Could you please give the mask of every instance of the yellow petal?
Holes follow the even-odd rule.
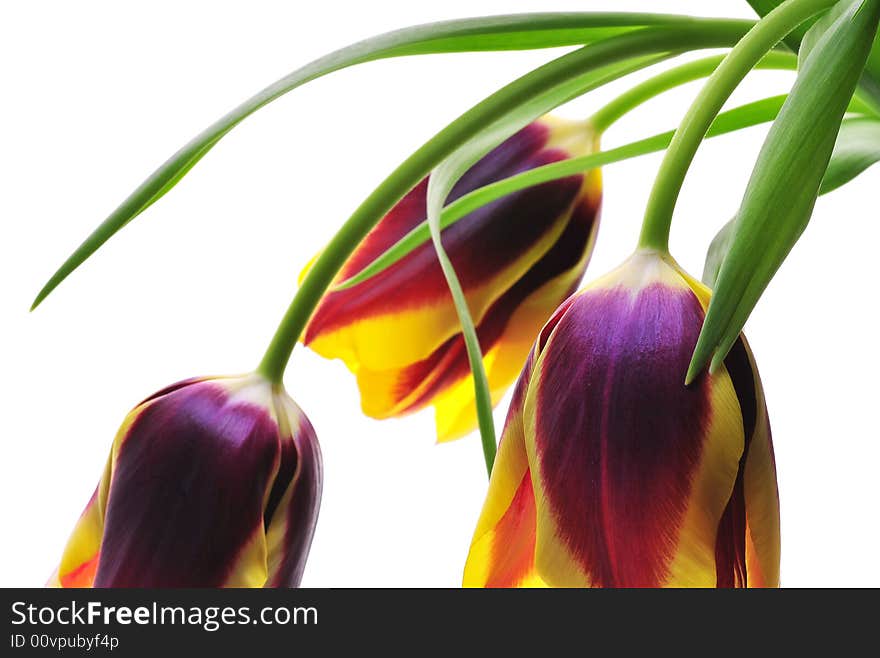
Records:
[[[535,511],[524,441],[522,419],[518,407],[522,397],[515,394],[515,404],[510,410],[490,480],[488,492],[477,526],[464,570],[463,585],[467,587],[539,587],[545,585],[534,569],[534,535]]]

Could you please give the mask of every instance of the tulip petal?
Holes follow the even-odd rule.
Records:
[[[751,374],[755,396],[753,433],[748,444],[747,453],[743,466],[743,487],[746,529],[745,560],[749,587],[779,587],[780,545],[780,516],[776,466],[769,421],[763,389],[753,355],[746,341],[742,337],[731,351],[726,361],[730,361],[731,357],[739,358],[741,363],[747,363]]]
[[[525,443],[523,405],[530,385],[536,359],[559,320],[564,314],[572,300],[567,300],[548,321],[541,331],[528,357],[515,387],[489,484],[489,489],[474,536],[465,567],[463,582],[464,587],[546,587],[545,583],[536,570],[534,558],[535,552],[536,509]]]
[[[648,586],[753,587],[778,585],[779,519],[775,472],[765,403],[757,368],[743,337],[714,375],[704,374],[688,388],[682,383],[712,292],[682,271],[670,256],[640,250],[620,268],[564,303],[540,334],[530,363],[519,383],[502,442],[515,439],[499,459],[508,469],[497,490],[490,489],[466,569],[466,583],[517,585],[526,576],[550,586]]]
[[[59,568],[50,580],[50,586],[69,588],[87,588],[92,586],[98,562],[103,526],[101,518],[102,514],[98,502],[99,489],[96,489],[80,518],[69,540]]]
[[[780,515],[775,462],[768,418],[764,413],[752,439],[745,467],[744,485],[746,516],[746,563],[749,587],[779,587],[779,579],[781,543],[780,538]]]
[[[529,380],[528,365],[516,386],[491,476],[487,497],[474,536],[465,567],[463,581],[464,587],[502,587],[539,586],[543,584],[536,572],[534,562],[536,510],[524,441],[521,406]]]
[[[99,587],[262,586],[266,578],[266,550],[263,532],[263,508],[269,486],[279,466],[279,435],[276,421],[265,407],[248,401],[244,390],[231,394],[229,388],[213,381],[180,388],[133,411],[128,431],[120,434],[113,451],[113,473],[108,495],[102,549],[94,585]]]
[[[747,587],[748,577],[746,563],[746,511],[744,485],[744,477],[745,465],[757,420],[757,393],[754,382],[754,375],[742,340],[739,340],[725,360],[725,366],[736,391],[741,413],[744,433],[744,450],[739,462],[734,488],[727,506],[719,523],[716,540],[715,561],[718,587]]]
[[[657,586],[667,584],[714,584],[714,534],[733,487],[742,446],[742,432],[736,396],[729,377],[702,378],[689,388],[681,386],[705,309],[685,281],[667,263],[653,272],[639,271],[634,287],[594,288],[580,295],[561,319],[537,365],[536,374],[525,404],[525,432],[538,513],[536,561],[540,575],[553,586]]]
[[[585,187],[591,186],[592,193],[583,194],[581,202],[574,208],[570,221],[557,243],[502,297],[497,306],[508,305],[511,311],[497,340],[485,347],[484,361],[493,404],[497,403],[515,380],[539,332],[558,306],[577,289],[588,264],[597,233],[600,197],[598,193],[598,172],[586,179]],[[440,442],[456,439],[473,430],[477,425],[473,380],[470,370],[466,366],[463,378],[447,390],[440,393],[434,399],[437,433]],[[485,346],[482,335],[479,342]]]
[[[291,399],[284,396],[275,400],[278,407],[278,417],[285,420],[281,429],[283,437],[281,463],[265,514],[267,527],[266,538],[268,550],[268,574],[267,587],[299,587],[317,521],[322,485],[321,453],[313,427],[301,410]]]
[[[307,329],[303,341],[324,357],[343,359],[352,371],[397,369],[427,359],[440,346],[458,333],[458,319],[432,245],[426,243],[391,267],[369,280],[369,284],[329,293],[321,303]],[[582,186],[583,176],[574,176],[513,193],[478,210],[445,230],[442,238],[464,288],[474,319],[479,323],[495,301],[547,252],[567,225],[569,211]],[[566,158],[566,151],[547,147],[552,131],[540,121],[523,129],[472,167],[453,190],[450,200],[486,184],[534,167]],[[380,222],[340,274],[340,279],[351,277],[424,219],[426,186],[425,181],[413,190]]]
[[[98,485],[76,525],[65,547],[58,569],[48,583],[52,587],[75,588],[88,588],[93,587],[99,561],[104,530],[105,514],[113,465],[112,454],[108,459]],[[117,433],[116,441],[126,434],[137,414],[132,413],[127,416]]]
[[[731,502],[735,493],[738,470],[744,447],[743,427],[737,392],[726,370],[720,370],[709,379],[711,417],[703,439],[700,463],[693,475],[690,495],[679,533],[675,556],[663,585],[670,587],[716,587],[721,576],[718,558],[722,554],[719,545],[723,537],[732,540],[726,546],[741,546],[741,537],[727,537],[722,533],[729,509],[734,512],[736,508]]]
[[[478,337],[484,352],[484,361],[493,402],[497,403],[516,378],[540,328],[561,302],[574,291],[584,272],[595,240],[600,199],[598,176],[597,172],[588,177],[579,203],[573,210],[565,229],[556,244],[510,289],[493,304],[477,327]],[[385,418],[415,411],[429,404],[435,405],[438,440],[442,442],[458,438],[473,430],[477,424],[473,383],[463,339],[457,334],[441,346],[427,359],[397,370],[373,371],[361,367],[357,375],[364,413],[375,418]]]
[[[725,367],[735,388],[740,409],[744,433],[744,448],[730,500],[719,524],[716,542],[717,587],[778,587],[780,547],[778,494],[769,423],[763,391],[754,359],[744,337],[739,338],[725,360]]]

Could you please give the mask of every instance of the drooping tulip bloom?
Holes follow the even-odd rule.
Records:
[[[517,192],[469,214],[443,232],[443,242],[463,286],[477,329],[492,394],[495,403],[514,381],[538,331],[556,307],[575,290],[585,270],[595,238],[601,195],[601,175],[597,170],[585,175],[573,176]],[[341,359],[357,377],[364,414],[374,418],[394,417],[434,404],[439,440],[454,439],[477,427],[473,386],[459,322],[445,279],[431,244],[425,244],[385,271],[359,285],[333,292],[322,300],[304,334],[303,341],[323,357]],[[458,183],[449,198],[450,202],[478,188],[535,167],[590,153],[596,148],[596,137],[587,124],[547,117],[527,126],[477,162]],[[425,219],[427,178],[407,195],[379,223],[345,265],[336,281],[350,279]]]
[[[322,480],[321,456],[313,427],[284,389],[255,374],[241,377],[225,377],[184,380],[145,399],[127,416],[117,436],[100,483],[73,531],[50,585],[65,587],[292,587],[299,585],[317,519]]]
[[[768,420],[760,379],[747,343],[740,338],[720,369],[684,387],[685,377],[709,299],[709,290],[683,272],[669,256],[641,250],[622,266],[565,302],[542,330],[518,382],[484,504],[464,571],[465,586],[647,587],[670,586],[738,587],[778,586],[779,518],[775,467]]]

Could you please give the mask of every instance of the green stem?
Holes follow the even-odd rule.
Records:
[[[588,122],[597,133],[601,134],[628,113],[650,100],[674,88],[711,75],[724,60],[724,55],[716,55],[685,63],[661,73],[629,89],[594,113]],[[767,54],[757,65],[756,69],[785,70],[796,70],[798,61],[797,56],[789,52],[774,51]]]
[[[686,114],[665,155],[650,195],[639,241],[639,247],[667,251],[672,217],[687,171],[708,129],[726,101],[742,80],[770,50],[774,48],[787,34],[814,15],[836,4],[836,0],[788,0],[763,18],[729,53],[711,76]]]
[[[752,24],[746,20],[705,21],[673,29],[649,28],[638,30],[589,45],[559,58],[527,74],[493,94],[451,123],[409,157],[382,182],[353,213],[312,266],[283,317],[257,369],[271,381],[280,383],[291,354],[317,304],[347,259],[375,224],[412,188],[462,143],[505,115],[508,110],[524,103],[588,70],[647,54],[729,46],[738,41]]]

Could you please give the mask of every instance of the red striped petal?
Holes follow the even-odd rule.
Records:
[[[321,302],[305,332],[303,341],[325,357],[343,359],[351,370],[399,370],[431,359],[433,354],[459,333],[458,319],[444,277],[431,244],[424,244],[399,262],[359,286],[330,293]],[[592,221],[598,202],[597,177],[590,177],[587,185],[580,174],[516,192],[475,211],[444,231],[444,244],[459,277],[476,321],[480,324],[501,297],[523,277],[560,238],[579,199],[588,199]],[[582,143],[585,151],[593,146],[588,129],[570,122],[563,128],[550,128],[548,122],[536,122],[520,131],[474,165],[458,183],[450,198],[454,199],[481,186],[541,165],[565,159],[570,153],[554,145],[570,141]],[[427,183],[423,181],[380,222],[345,266],[340,279],[355,274],[425,219]],[[570,135],[566,140],[559,139],[558,134]]]
[[[323,475],[321,452],[314,429],[306,417],[293,401],[285,396],[279,402],[279,417],[283,417],[290,426],[284,433],[288,435],[282,443],[283,451],[282,461],[265,515],[268,551],[268,573],[267,587],[299,587],[317,522],[321,496]],[[279,496],[276,506],[273,500],[274,496]]]
[[[485,355],[490,387],[497,400],[514,380],[539,330],[556,307],[574,291],[586,268],[598,224],[597,199],[585,198],[573,211],[565,229],[557,242],[533,267],[492,305],[477,326],[478,339]],[[470,369],[463,337],[458,333],[439,347],[427,359],[399,368],[380,372],[361,367],[357,372],[364,410],[370,417],[385,418],[415,411],[438,402],[438,433],[441,440],[453,438],[476,428],[476,417]],[[451,396],[443,396],[454,387],[458,387]]]
[[[296,586],[300,579],[317,517],[321,484],[320,452],[310,423],[285,392],[258,375],[243,377],[186,380],[149,397],[128,416],[117,436],[104,476],[69,540],[53,584],[68,587],[208,587],[231,586]]]
[[[602,586],[657,586],[664,582],[676,550],[676,538],[687,508],[691,483],[700,462],[705,429],[711,414],[709,391],[706,380],[687,390],[682,384],[703,317],[701,305],[689,290],[675,290],[655,283],[634,293],[627,289],[591,291],[578,298],[559,323],[545,351],[535,385],[535,445],[541,485],[557,536],[590,584]]]
[[[182,387],[153,401],[140,412],[117,449],[105,516],[101,556],[95,580],[97,587],[216,587],[238,579],[235,571],[242,550],[262,531],[264,499],[279,463],[279,428],[266,408],[231,396],[225,386],[209,381]]]

